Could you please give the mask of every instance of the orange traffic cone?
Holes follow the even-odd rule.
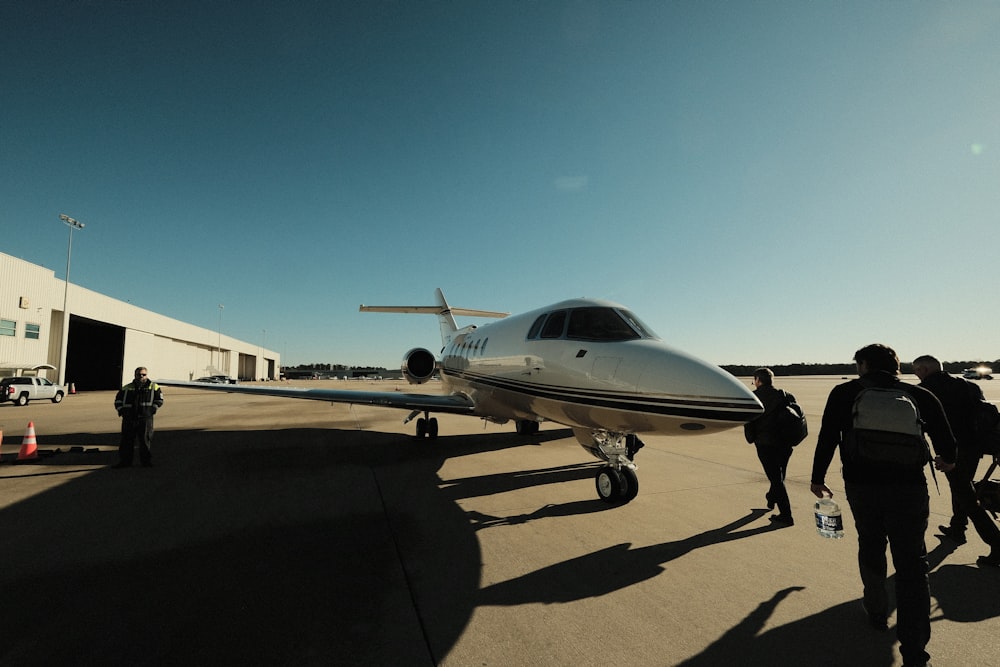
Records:
[[[33,422],[29,422],[26,433],[23,437],[22,444],[17,459],[18,461],[38,458],[36,437]]]

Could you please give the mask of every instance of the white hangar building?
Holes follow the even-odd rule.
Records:
[[[134,367],[147,366],[153,378],[192,379],[209,375],[226,375],[243,380],[276,379],[280,366],[279,355],[256,344],[227,337],[216,331],[188,324],[97,293],[57,278],[52,270],[0,253],[0,377],[34,372],[55,382],[62,378],[78,390],[98,390],[117,389],[132,379]],[[62,337],[65,323],[64,298],[69,316],[68,337]],[[65,374],[61,373],[60,364],[65,355]]]

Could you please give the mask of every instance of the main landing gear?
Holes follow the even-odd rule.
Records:
[[[595,433],[594,438],[600,457],[609,463],[599,470],[595,479],[595,487],[601,500],[610,504],[631,502],[637,495],[639,487],[635,464],[632,460],[635,454],[644,444],[635,434]]]
[[[438,434],[438,419],[429,416],[429,412],[424,411],[424,416],[416,419],[416,437],[419,439],[427,438],[432,440],[437,438]],[[404,420],[404,424],[410,421],[419,415],[421,411],[415,410]]]

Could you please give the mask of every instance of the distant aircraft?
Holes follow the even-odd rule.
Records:
[[[416,418],[416,437],[436,438],[439,424],[430,413],[449,413],[476,416],[499,425],[513,420],[519,434],[534,434],[543,420],[569,426],[583,448],[606,463],[595,476],[599,498],[609,503],[628,502],[638,494],[638,483],[633,458],[641,445],[636,434],[682,435],[715,432],[744,424],[764,411],[753,393],[728,372],[668,346],[624,306],[593,298],[569,300],[520,315],[449,307],[440,288],[435,306],[360,306],[361,312],[418,313],[438,315],[442,340],[440,360],[429,349],[413,348],[404,355],[401,371],[411,384],[423,384],[438,375],[448,393],[444,395],[218,384],[157,380],[159,384],[221,391],[371,405],[412,410],[404,423]],[[500,318],[483,326],[457,327],[454,315]]]

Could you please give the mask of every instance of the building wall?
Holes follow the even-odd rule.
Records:
[[[262,350],[259,344],[243,341],[153,312],[70,283],[68,287],[68,309],[73,318],[83,318],[125,329],[124,358],[108,362],[121,365],[122,383],[130,381],[135,366],[147,366],[153,378],[189,379],[216,373],[238,377],[237,363],[240,355],[255,358],[256,375],[244,379],[277,379],[264,377],[270,359],[280,368],[280,356],[272,350]],[[56,278],[52,270],[0,253],[0,319],[17,322],[14,336],[0,336],[0,374],[5,375],[44,364],[60,365],[65,281]],[[38,340],[25,338],[25,328],[28,323],[41,325]],[[59,378],[59,368],[44,374],[51,379]]]

